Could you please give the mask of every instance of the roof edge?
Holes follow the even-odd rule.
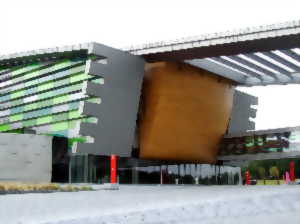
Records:
[[[92,48],[94,44],[94,42],[88,42],[90,43],[85,43],[73,45],[68,45],[60,47],[56,47],[40,49],[15,53],[4,55],[0,55],[0,64],[2,61],[11,60],[17,60],[21,58],[35,56],[46,54],[60,53],[67,52],[75,51],[84,50],[90,51]]]
[[[143,55],[152,54],[171,51],[175,50],[188,49],[195,47],[214,45],[221,44],[258,39],[283,36],[287,35],[300,34],[300,20],[288,21],[290,22],[279,23],[268,25],[264,25],[241,29],[230,31],[205,34],[199,36],[189,37],[182,38],[168,41],[162,41],[150,43],[122,48],[122,50],[138,55]]]

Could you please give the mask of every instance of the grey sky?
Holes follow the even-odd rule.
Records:
[[[200,35],[206,33],[216,32],[299,19],[300,0],[268,1],[255,0],[249,1],[234,1],[230,0],[224,1],[213,0],[205,1],[179,1],[175,0],[169,1],[154,0],[150,1],[135,0],[131,1],[88,1],[63,1],[59,0],[45,1],[30,0],[22,1],[11,0],[1,2],[0,22],[1,20],[0,54],[14,53],[14,52],[94,41],[109,45],[117,48],[149,42],[181,38],[182,37]],[[282,87],[252,88],[247,91],[260,96],[260,103],[257,124],[257,128],[267,128],[300,125],[299,108],[300,103],[296,100],[299,95],[298,87],[292,86]]]

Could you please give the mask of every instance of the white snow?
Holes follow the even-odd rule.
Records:
[[[76,224],[127,223],[131,224],[142,223],[208,223],[215,224],[224,223],[229,224],[258,223],[287,224],[300,223],[300,185],[270,186],[204,186],[186,185],[182,186],[178,185],[151,186],[121,185],[119,190],[102,190],[90,192],[62,193],[40,194],[8,195],[0,195],[0,223],[11,224]]]

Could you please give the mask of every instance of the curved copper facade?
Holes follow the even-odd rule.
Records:
[[[215,163],[218,151],[218,146],[227,127],[232,107],[234,89],[234,85],[231,81],[221,78],[209,72],[182,63],[164,62],[147,64],[143,93],[143,105],[141,109],[140,124],[140,158],[149,159],[188,161],[207,163]]]

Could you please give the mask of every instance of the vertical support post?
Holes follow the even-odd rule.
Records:
[[[294,161],[291,161],[289,165],[290,171],[290,179],[293,183],[295,180],[295,165]]]
[[[89,181],[88,175],[89,173],[88,167],[89,169],[88,165],[89,167],[88,163],[89,165],[89,158],[88,154],[84,154],[83,163],[83,171],[84,179],[84,183],[88,183]]]
[[[241,168],[240,167],[236,168],[238,169],[239,183],[238,185],[243,185],[242,174]]]
[[[247,170],[245,174],[246,184],[246,185],[250,185],[250,172]]]
[[[160,166],[160,183],[162,186],[163,182],[163,168],[164,167]]]
[[[214,169],[215,179],[215,183],[217,186],[218,182],[218,176],[217,169],[217,165],[214,165]]]
[[[117,182],[117,156],[113,154],[111,156],[111,176],[110,180],[111,184],[116,184]]]
[[[218,165],[218,183],[216,184],[221,185],[221,165]]]
[[[135,167],[132,167],[132,184],[139,184],[139,171],[137,165],[139,165],[135,163]]]
[[[68,182],[71,183],[72,183],[72,166],[73,156],[74,155],[70,154],[69,164],[68,175]]]

